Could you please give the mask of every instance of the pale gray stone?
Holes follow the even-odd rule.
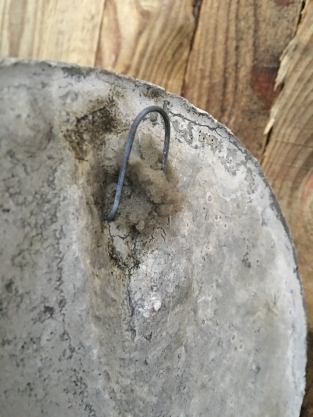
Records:
[[[183,99],[154,85],[104,71],[50,62],[3,60],[0,69],[1,242],[0,415],[4,417],[41,416],[173,417],[230,416],[299,417],[305,384],[306,325],[302,291],[292,241],[276,200],[257,162],[227,128]],[[123,148],[130,125],[138,112],[148,105],[158,105],[165,108],[170,117],[172,130],[169,160],[183,198],[181,210],[171,216],[158,217],[157,206],[145,194],[143,171],[138,173],[142,187],[129,175],[126,182],[119,217],[110,224],[104,221],[104,215],[110,208]],[[141,125],[134,152],[143,157],[144,138],[148,133],[160,151],[163,144],[163,126],[160,116],[151,115]],[[136,175],[135,161],[129,171]]]

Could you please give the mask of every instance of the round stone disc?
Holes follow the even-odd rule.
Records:
[[[4,416],[69,416],[198,417],[202,416],[299,417],[305,383],[306,343],[306,324],[302,291],[293,244],[282,213],[258,163],[227,128],[183,99],[151,84],[100,70],[49,62],[2,60],[0,70],[1,241],[0,414]],[[160,115],[148,115],[139,127],[118,213],[113,222],[105,222],[105,215],[111,207],[125,143],[132,121],[144,107],[158,105],[166,110],[172,124],[167,176],[157,167],[163,146],[164,128]]]

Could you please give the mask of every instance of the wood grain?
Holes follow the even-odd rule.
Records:
[[[250,150],[255,157],[261,159],[264,138],[263,131],[269,116],[269,111],[275,97],[273,89],[279,66],[280,55],[288,44],[295,32],[300,12],[302,0],[270,0],[259,1],[243,0],[226,0],[222,1],[204,0],[202,4],[198,26],[189,60],[183,93],[186,98],[197,106],[209,112],[220,121],[228,126]]]
[[[302,416],[306,417],[313,416],[313,0],[309,0],[306,4],[295,38],[289,44],[282,57],[281,64],[276,83],[277,87],[284,85],[271,111],[270,120],[265,131],[269,134],[269,142],[264,155],[263,168],[275,192],[292,232],[298,253],[299,267],[303,280],[303,284],[306,301],[309,332],[308,344],[307,390],[303,405]]]
[[[270,139],[263,159],[263,168],[278,198],[294,237],[297,247],[299,258],[300,269],[303,279],[308,311],[309,326],[313,331],[313,175],[313,0],[307,2],[296,36],[283,54],[277,80],[277,86],[284,85],[271,111],[271,116],[266,131],[270,133]]]
[[[0,0],[0,52],[2,56],[9,56],[67,61],[83,65],[94,65],[95,56],[98,40],[101,21],[105,0],[80,0],[78,3],[74,0]]]
[[[106,2],[96,60],[96,65],[111,70],[155,83],[165,88],[169,91],[180,94],[195,26],[196,19],[194,15],[193,0],[107,0]]]

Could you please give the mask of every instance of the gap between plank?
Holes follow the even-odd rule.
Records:
[[[98,54],[99,49],[100,51],[101,36],[103,24],[104,16],[105,12],[106,0],[103,0],[103,6],[102,10],[100,23],[99,28],[98,37],[97,46],[95,51],[94,62],[94,67],[96,67],[97,58]]]
[[[265,138],[263,147],[260,160],[260,165],[263,166],[263,164],[268,146],[270,142],[271,136],[272,131],[274,126],[274,122],[271,127]],[[288,44],[285,49],[287,49],[289,45],[290,42],[292,42],[296,35],[298,31],[298,29],[302,21],[302,14],[305,7],[306,3],[309,0],[303,0],[301,5],[301,9],[299,13],[299,16],[295,32],[294,33],[293,37]],[[278,96],[281,94],[285,84],[281,84],[281,88]],[[279,67],[276,77],[276,80],[279,72]],[[272,108],[274,104],[275,103],[272,103]],[[282,56],[284,52],[285,51],[283,51]],[[278,97],[276,97],[277,101]]]

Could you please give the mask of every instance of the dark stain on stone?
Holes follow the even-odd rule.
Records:
[[[93,109],[77,120],[75,128],[71,131],[65,133],[65,137],[78,160],[87,161],[86,181],[93,200],[89,205],[90,210],[97,209],[100,220],[103,221],[113,202],[121,163],[128,132],[131,123],[125,120],[119,109],[117,98],[121,99],[122,91],[115,91],[113,87],[111,92],[105,100],[99,100],[91,105]],[[120,211],[123,215],[118,215],[118,221],[121,226],[130,228],[135,227],[139,233],[149,234],[156,225],[158,217],[167,217],[174,214],[181,209],[182,197],[176,190],[178,180],[169,162],[165,176],[161,168],[162,153],[156,146],[151,137],[146,140],[142,139],[141,144],[135,141],[134,148],[139,147],[136,152],[132,151],[124,187]],[[158,88],[148,87],[149,94],[158,94],[163,93]]]
[[[117,129],[118,121],[116,115],[116,111],[115,102],[113,98],[109,97],[104,106],[88,114],[77,120],[77,127],[79,131],[83,132],[92,129],[95,134],[99,133],[100,135],[104,133],[110,133]],[[96,136],[90,137],[92,142],[98,141]]]
[[[12,293],[13,289],[13,281],[12,279],[10,280],[5,284],[5,288],[8,293]]]
[[[246,252],[242,260],[242,264],[243,263],[245,267],[250,268],[251,268],[251,262],[250,262],[248,257],[249,253],[247,252]]]
[[[164,96],[164,90],[156,86],[148,86],[145,92],[145,96],[148,98],[153,99],[157,99]]]
[[[144,333],[143,337],[149,342],[151,342],[152,336],[152,332],[149,333],[145,335]]]
[[[95,70],[91,67],[81,67],[71,66],[67,67],[65,66],[61,68],[64,74],[70,77],[83,78],[85,78],[91,74],[93,74]]]
[[[53,315],[55,310],[54,307],[49,306],[45,305],[44,308],[44,314],[47,314],[50,318]]]
[[[63,331],[59,336],[61,341],[66,341],[70,340],[69,333],[67,331]]]
[[[255,94],[262,102],[265,110],[270,110],[271,107],[275,99],[278,95],[279,91],[274,91],[275,82],[279,67],[279,64],[272,65],[254,66],[251,73],[251,85],[253,90]]]
[[[65,137],[74,152],[75,156],[78,160],[85,160],[89,152],[97,150],[104,145],[104,138],[105,134],[112,133],[118,130],[118,126],[123,126],[118,106],[115,99],[114,89],[105,100],[98,99],[93,105],[93,109],[77,120],[75,128],[71,132],[66,132]]]
[[[64,297],[60,299],[58,303],[58,305],[61,311],[65,306],[66,304],[66,299]]]

